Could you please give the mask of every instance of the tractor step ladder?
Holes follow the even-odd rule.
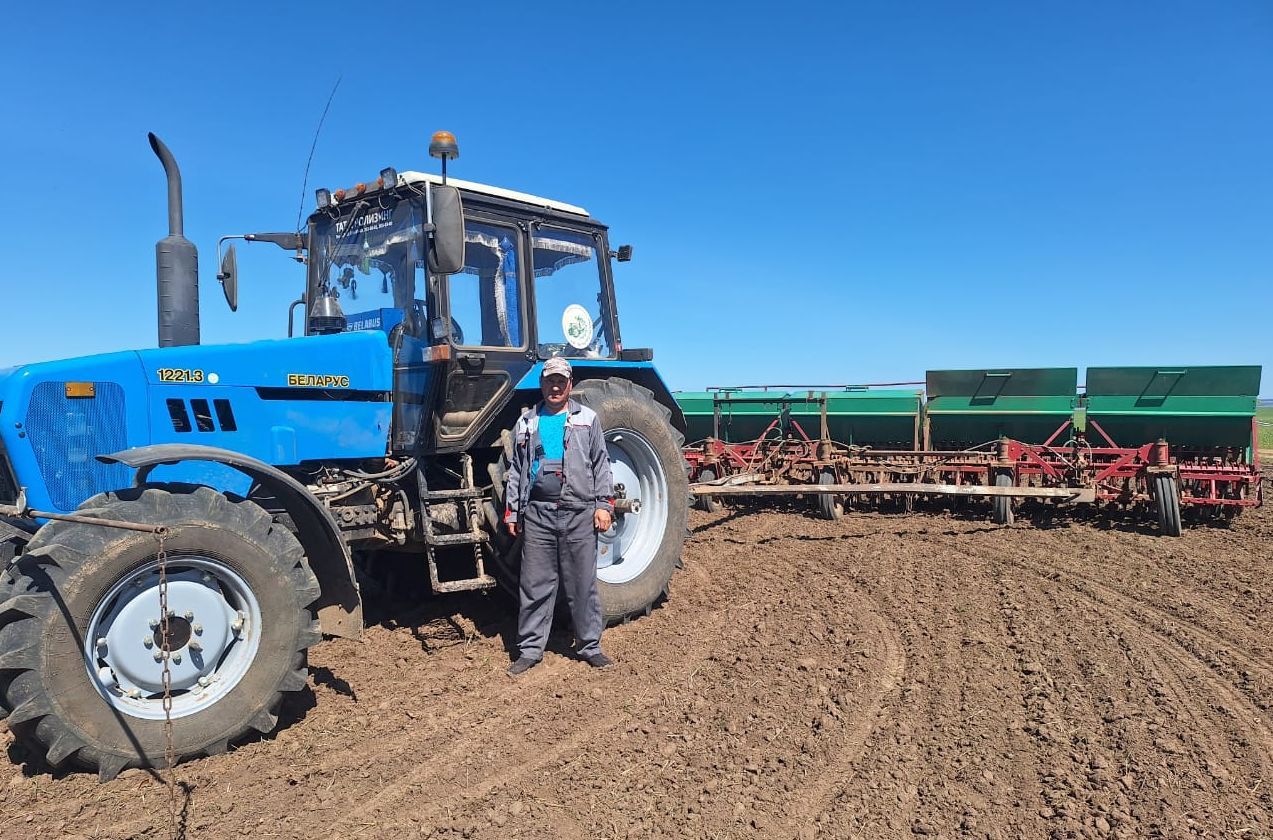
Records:
[[[422,511],[422,524],[426,545],[426,552],[431,588],[437,593],[490,589],[496,585],[496,579],[485,572],[482,546],[490,541],[489,535],[481,528],[481,515],[478,505],[484,494],[474,486],[471,456],[466,454],[461,456],[463,468],[463,485],[460,489],[429,491],[422,470],[417,472]],[[439,580],[436,554],[437,548],[472,545],[475,573],[473,577],[447,581]],[[455,501],[459,503],[461,515],[467,519],[470,530],[452,534],[435,534],[428,510],[429,501]]]
[[[469,544],[478,544],[490,541],[488,535],[483,532],[474,533],[472,532],[462,532],[457,534],[445,535],[434,535],[429,543],[436,547]]]

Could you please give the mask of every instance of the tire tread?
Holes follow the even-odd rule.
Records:
[[[119,540],[110,529],[55,520],[40,529],[12,565],[0,593],[0,669],[8,671],[0,676],[0,718],[7,718],[9,729],[56,767],[69,761],[98,772],[100,780],[107,782],[128,766],[154,765],[141,754],[124,755],[85,742],[58,714],[40,679],[40,624],[62,583],[100,551]],[[304,630],[298,634],[291,666],[263,707],[250,721],[250,728],[266,734],[274,728],[283,693],[306,687],[306,649],[322,638],[310,608],[321,590],[297,540],[285,529],[275,524],[270,514],[248,500],[232,498],[203,485],[147,485],[97,495],[86,502],[76,513],[148,524],[167,524],[199,514],[239,533],[254,534],[281,559],[292,564],[291,576]],[[205,754],[208,748],[203,746],[178,755],[178,761]],[[233,741],[252,734],[245,728]],[[211,747],[226,749],[226,743],[214,742]]]

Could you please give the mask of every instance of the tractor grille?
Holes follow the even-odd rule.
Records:
[[[130,479],[130,469],[122,465],[107,465],[96,460],[97,455],[120,451],[127,447],[124,390],[118,383],[96,382],[93,398],[67,398],[65,382],[44,382],[34,387],[25,427],[38,465],[52,502],[59,510],[70,511],[96,493],[128,486]]]

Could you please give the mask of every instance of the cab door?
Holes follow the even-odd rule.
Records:
[[[489,420],[511,397],[516,385],[532,366],[526,315],[526,290],[529,273],[526,257],[526,229],[523,223],[493,215],[466,218],[465,265],[461,271],[438,279],[445,314],[433,330],[447,335],[451,358],[445,361],[442,392],[435,419],[435,448],[441,452],[466,449],[487,425]]]
[[[555,222],[538,222],[531,227],[533,274],[532,286],[537,358],[548,358],[555,355],[592,360],[615,359],[618,346],[612,282],[610,282],[606,240],[602,231],[575,227]]]

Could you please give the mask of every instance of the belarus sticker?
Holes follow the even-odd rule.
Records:
[[[571,304],[564,310],[562,318],[562,326],[564,337],[571,347],[582,350],[588,347],[592,342],[594,327],[592,318],[584,307],[578,304]]]

